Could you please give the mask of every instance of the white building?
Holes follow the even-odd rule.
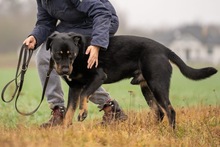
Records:
[[[201,41],[189,34],[185,35],[181,35],[169,45],[170,49],[172,50],[178,55],[186,62],[196,63],[204,63],[213,64],[215,65],[220,64],[220,46],[217,46],[211,49],[209,49],[204,45],[203,45]]]

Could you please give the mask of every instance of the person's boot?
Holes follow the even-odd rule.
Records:
[[[118,102],[115,100],[110,100],[108,101],[104,104],[100,110],[101,111],[103,110],[104,111],[103,120],[101,123],[105,125],[106,124],[111,124],[113,122],[117,121],[121,122],[127,120],[128,118],[128,117],[119,106]]]
[[[65,107],[61,106],[55,106],[51,113],[52,116],[48,122],[41,124],[41,126],[39,127],[44,128],[53,127],[55,126],[62,125],[66,110]]]

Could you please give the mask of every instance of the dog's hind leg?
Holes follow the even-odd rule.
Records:
[[[166,84],[168,83],[161,80],[163,79],[159,80],[152,80],[148,81],[149,86],[152,91],[157,102],[165,111],[167,115],[170,126],[174,129],[175,129],[175,118],[176,114],[175,111],[172,106],[169,99],[168,94],[169,96],[169,92],[167,88],[168,87],[170,87]]]
[[[164,117],[164,113],[161,108],[156,101],[156,100],[153,94],[147,84],[146,81],[142,81],[141,83],[140,81],[140,85],[142,93],[147,103],[154,113],[155,118],[156,116],[156,121],[159,122],[161,122],[162,121]]]
[[[81,91],[80,89],[70,88],[69,89],[68,97],[67,110],[65,116],[64,123],[63,123],[65,127],[67,127],[72,124],[72,120],[75,112],[78,105],[79,100],[79,96]]]
[[[176,115],[175,111],[172,106],[169,99],[169,95],[170,79],[172,71],[172,68],[168,60],[165,56],[161,55],[157,55],[148,57],[146,62],[146,60],[141,63],[147,63],[141,65],[141,68],[143,76],[146,80],[148,85],[154,96],[157,102],[165,111],[167,115],[170,126],[174,129],[175,127],[175,119]]]

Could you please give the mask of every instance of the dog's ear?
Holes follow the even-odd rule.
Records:
[[[47,38],[46,43],[46,50],[49,50],[51,47],[51,43],[54,37],[57,36],[58,32],[54,31],[56,32],[53,33]]]
[[[73,36],[72,38],[75,45],[77,46],[81,46],[82,42],[82,37],[80,36]]]
[[[80,50],[84,51],[85,49],[85,37],[82,35],[71,32],[72,33],[68,33],[68,34],[72,39],[75,45],[79,47],[80,49]]]
[[[47,38],[46,45],[46,50],[49,50],[51,46],[50,46],[52,39],[50,36]]]

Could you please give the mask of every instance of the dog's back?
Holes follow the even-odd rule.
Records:
[[[143,59],[147,61],[148,56],[151,56],[158,53],[163,54],[164,50],[159,46],[163,46],[160,44],[150,39],[142,37],[134,36],[114,36],[110,38],[110,43],[108,49],[105,51],[100,50],[99,57],[99,67],[103,68],[108,77],[105,83],[108,83],[115,82],[122,79],[127,78],[133,77],[135,73],[135,71],[140,70],[140,59]],[[149,65],[152,62],[148,62]]]
[[[107,83],[115,82],[117,81],[126,78],[134,77],[136,71],[141,71],[142,64],[148,65],[148,69],[156,63],[153,62],[161,62],[160,66],[163,66],[162,58],[168,61],[170,60],[179,67],[184,76],[194,80],[203,79],[212,75],[218,71],[216,69],[211,67],[200,69],[195,69],[188,66],[173,52],[169,49],[163,45],[153,40],[144,37],[132,36],[114,36],[110,38],[110,43],[108,49],[105,51],[100,50],[99,61],[99,67],[103,68],[109,78],[104,82]],[[158,66],[154,68],[159,68]]]

